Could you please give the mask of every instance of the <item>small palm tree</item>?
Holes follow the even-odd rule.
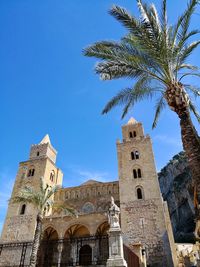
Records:
[[[56,205],[53,199],[54,194],[60,189],[60,186],[56,185],[52,187],[47,184],[45,185],[44,181],[41,177],[40,182],[40,186],[39,190],[36,190],[29,186],[25,186],[18,194],[17,196],[10,200],[14,203],[29,203],[33,205],[37,210],[38,211],[36,221],[36,226],[33,243],[32,247],[32,251],[30,259],[30,267],[36,267],[38,249],[39,249],[40,242],[42,231],[42,222],[44,215],[50,211],[50,209],[59,210],[65,210],[69,212],[70,214],[75,215],[75,211],[73,209],[66,206],[58,205]]]
[[[138,8],[140,12],[140,18],[138,19],[128,13],[125,9],[118,6],[113,6],[109,13],[120,22],[128,30],[128,34],[122,37],[119,42],[109,41],[104,41],[98,42],[84,49],[84,55],[101,59],[102,61],[97,63],[95,70],[103,80],[110,80],[120,78],[131,78],[135,80],[134,84],[130,88],[126,88],[122,90],[108,102],[102,112],[104,114],[108,112],[115,106],[120,105],[124,105],[122,119],[134,105],[136,103],[146,98],[151,98],[158,95],[156,105],[155,116],[152,127],[156,127],[159,115],[163,109],[167,105],[176,113],[180,121],[182,140],[192,174],[195,194],[195,206],[197,212],[200,199],[200,139],[190,117],[190,111],[192,111],[200,123],[200,117],[190,96],[191,92],[196,97],[200,96],[200,92],[198,88],[189,84],[183,83],[185,77],[192,76],[200,76],[197,66],[192,65],[188,63],[188,58],[199,45],[200,40],[189,43],[190,37],[193,37],[200,32],[197,30],[189,30],[191,19],[199,0],[191,0],[183,14],[179,17],[175,25],[169,25],[167,18],[166,0],[162,0],[162,7],[160,17],[154,4],[148,5],[139,0],[137,0]],[[199,211],[196,215],[200,217]]]

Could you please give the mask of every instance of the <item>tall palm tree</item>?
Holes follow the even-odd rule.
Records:
[[[200,96],[200,92],[198,88],[189,84],[184,83],[184,78],[191,76],[200,76],[197,66],[192,65],[188,63],[188,58],[199,45],[200,40],[189,43],[191,37],[194,37],[199,31],[189,29],[192,14],[193,14],[198,3],[198,0],[190,0],[185,11],[177,20],[173,26],[168,23],[167,14],[166,0],[162,0],[161,14],[159,16],[157,10],[154,4],[149,5],[142,2],[142,0],[137,0],[138,7],[140,14],[140,19],[128,13],[125,9],[118,6],[113,6],[109,13],[123,25],[129,32],[117,42],[111,41],[104,41],[98,42],[88,47],[83,51],[84,55],[101,59],[97,64],[95,68],[96,73],[104,80],[110,80],[120,78],[130,78],[134,79],[133,85],[129,88],[123,89],[107,103],[102,112],[104,114],[108,112],[115,106],[120,105],[124,106],[122,115],[122,119],[132,107],[136,103],[146,98],[151,98],[158,95],[156,105],[155,116],[152,127],[156,127],[159,115],[167,103],[171,110],[176,113],[180,121],[181,133],[183,146],[187,156],[193,179],[195,200],[196,216],[200,218],[200,214],[198,210],[200,198],[200,139],[190,117],[190,111],[192,111],[200,123],[200,117],[191,98],[191,94],[196,97]]]
[[[36,267],[38,249],[39,249],[40,242],[42,231],[42,222],[43,218],[47,212],[48,213],[51,209],[61,210],[65,210],[69,212],[70,214],[75,215],[75,211],[73,209],[66,206],[58,205],[55,204],[53,197],[56,192],[60,189],[60,186],[56,185],[52,187],[47,184],[45,186],[45,182],[41,177],[40,182],[40,186],[39,190],[33,189],[33,188],[29,186],[25,186],[25,187],[21,189],[17,196],[10,200],[14,203],[29,203],[33,205],[37,210],[36,226],[34,236],[31,255],[30,260],[30,267]]]

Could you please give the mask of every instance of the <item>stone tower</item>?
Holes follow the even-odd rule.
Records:
[[[52,146],[48,135],[46,135],[39,144],[33,145],[31,146],[29,159],[20,163],[19,166],[11,198],[15,197],[22,188],[26,185],[30,186],[37,190],[40,185],[40,179],[42,176],[46,184],[52,185],[52,186],[56,184],[61,185],[63,176],[62,171],[55,166],[57,152]],[[35,228],[37,210],[30,204],[21,203],[19,204],[14,204],[10,202],[8,207],[7,214],[2,232],[1,241],[5,242],[22,241],[29,241],[33,239]]]
[[[148,266],[155,267],[168,267],[174,266],[172,259],[171,246],[173,246],[173,237],[170,225],[167,206],[163,202],[159,186],[152,148],[151,140],[149,136],[144,134],[143,128],[142,124],[131,118],[128,123],[122,127],[123,142],[117,141],[118,164],[120,197],[121,221],[122,232],[124,233],[124,237],[132,248],[138,244],[142,245],[146,252]]]

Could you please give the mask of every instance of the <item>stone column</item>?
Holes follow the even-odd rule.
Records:
[[[109,236],[109,258],[106,265],[108,267],[127,267],[127,264],[124,258],[123,247],[123,243],[120,225],[119,224],[119,216],[120,210],[118,206],[114,203],[114,200],[112,196],[111,199],[111,206],[108,213],[108,216],[110,227],[108,234]]]
[[[62,255],[63,246],[63,242],[60,242],[58,245],[58,267],[60,267]]]
[[[96,264],[95,250],[95,243],[91,243],[90,245],[92,249],[92,265],[95,264]]]
[[[71,246],[71,258],[73,261],[73,265],[77,263],[76,262],[78,258],[77,254],[76,256],[77,246],[77,242],[75,242],[71,244],[72,248]]]

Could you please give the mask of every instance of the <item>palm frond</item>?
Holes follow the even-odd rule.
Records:
[[[58,185],[54,185],[53,187],[48,184],[45,184],[44,178],[40,178],[40,185],[39,190],[35,189],[30,186],[26,186],[20,190],[16,197],[15,197],[10,200],[14,203],[30,203],[35,206],[42,215],[42,216],[45,215],[45,212],[50,210],[52,206],[56,205],[53,196],[61,187]],[[69,207],[69,211],[73,212],[73,209]]]
[[[70,207],[66,204],[64,204],[54,203],[52,207],[53,209],[53,213],[58,213],[62,212],[70,214],[70,215],[78,217],[78,213],[75,209]]]
[[[137,19],[131,15],[124,9],[120,7],[116,6],[113,6],[113,7],[109,13],[113,16],[124,25],[133,36],[135,41],[135,45],[139,47],[141,51],[147,51],[151,50],[152,55],[157,58],[158,61],[159,59],[159,52],[158,54],[159,48],[159,43],[157,39],[156,43],[154,38],[152,42],[153,33],[150,29],[148,24],[141,22]]]
[[[198,3],[198,0],[190,0],[189,5],[188,3],[187,7],[180,20],[180,25],[179,38],[180,40],[184,39],[184,38],[186,35],[188,31],[190,23],[191,17],[194,12],[195,8]]]
[[[178,71],[182,69],[183,69],[196,70],[194,71],[198,70],[198,66],[193,65],[189,64],[182,64],[178,66],[177,69]]]
[[[167,30],[167,23],[168,25],[167,18],[167,5],[166,0],[164,0],[162,1],[161,14],[161,23],[162,31],[165,42],[165,44],[168,43],[167,32],[168,28]]]
[[[184,48],[180,54],[179,59],[179,61],[181,64],[185,62],[185,61],[191,54],[194,50],[195,49],[199,46],[200,42],[200,40],[198,41],[196,41],[192,43],[188,46]]]
[[[157,125],[158,120],[161,112],[165,107],[166,105],[165,100],[163,96],[163,94],[158,100],[155,107],[156,109],[154,118],[152,126],[152,129],[154,129]]]
[[[102,112],[102,114],[106,114],[107,113],[113,108],[118,105],[120,105],[125,104],[129,102],[131,98],[131,94],[132,90],[131,88],[127,88],[123,89],[107,103]]]
[[[189,76],[193,76],[200,77],[200,73],[190,72],[186,73],[184,73],[179,79],[180,82],[184,77]]]
[[[124,54],[125,53],[125,49],[124,48],[121,44],[116,42],[102,41],[103,42],[98,42],[84,49],[83,52],[85,56],[91,57],[96,56],[94,57],[102,59],[105,60],[121,58],[119,54],[120,52]]]
[[[186,89],[186,90],[190,92],[191,91],[194,95],[195,97],[199,97],[200,95],[200,88],[198,87],[187,84],[184,84],[184,86]]]
[[[61,190],[61,186],[59,185],[55,185],[52,187],[48,187],[48,189],[46,193],[45,194],[44,201],[43,199],[44,204],[44,206],[46,202],[51,199],[52,196],[55,195],[56,191],[57,193],[60,188]]]
[[[130,109],[133,105],[132,101],[130,100],[125,106],[123,110],[123,112],[121,116],[121,119],[123,119],[127,114]]]
[[[200,116],[198,112],[196,106],[195,108],[194,102],[193,104],[191,100],[190,99],[189,106],[190,110],[191,110],[198,121],[200,124]]]
[[[141,35],[141,29],[139,21],[135,18],[125,9],[121,7],[114,5],[113,6],[109,12],[110,16],[111,15],[121,23],[122,23],[123,26],[133,33],[137,35]]]
[[[149,85],[145,85],[145,82],[147,81],[142,81],[142,79],[139,79],[137,83],[132,87],[134,88],[127,88],[122,90],[107,103],[102,112],[102,114],[106,114],[107,113],[116,106],[119,105],[124,105],[124,109],[122,114],[122,118],[126,115],[130,107],[133,107],[135,103],[136,103],[145,99],[146,98],[152,98],[153,96],[156,92],[156,90]],[[142,84],[143,82],[143,86]]]

